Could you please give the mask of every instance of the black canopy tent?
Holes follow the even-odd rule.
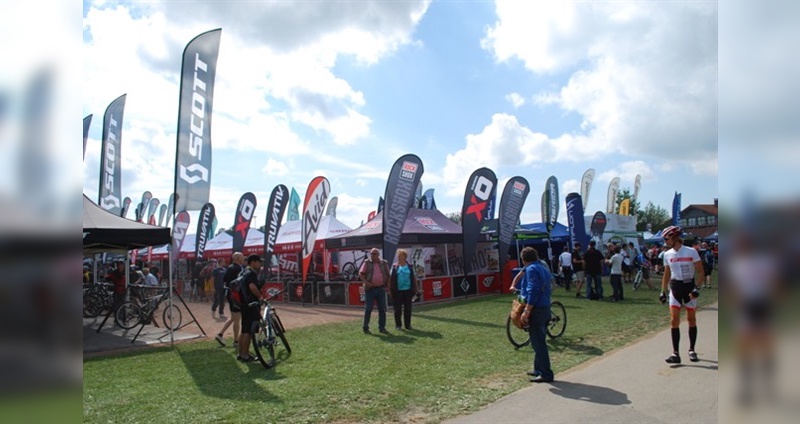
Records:
[[[156,245],[162,245],[171,241],[170,228],[153,226],[137,222],[114,215],[103,209],[83,194],[83,253],[104,252],[126,252],[133,249]]]

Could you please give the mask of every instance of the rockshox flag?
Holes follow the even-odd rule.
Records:
[[[209,202],[202,207],[199,214],[195,242],[195,256],[198,261],[203,258],[207,240],[213,236],[213,230],[212,225],[215,215],[215,208],[213,204]]]
[[[130,205],[132,201],[129,196],[124,198],[123,202],[120,216],[124,218],[125,218],[129,210]]]
[[[312,257],[314,243],[315,243],[318,230],[328,198],[330,194],[330,185],[326,177],[318,176],[311,181],[306,192],[303,207],[303,214],[301,225],[302,263],[303,263],[302,274],[302,280],[306,282],[306,277]]]
[[[331,216],[336,219],[336,209],[338,205],[338,198],[339,197],[335,196],[330,199],[326,208],[326,210],[325,215],[330,216]]]
[[[634,189],[632,197],[632,202],[636,202],[637,201],[639,197],[639,193],[641,186],[641,175],[637,174],[635,178],[634,185]],[[635,215],[638,213],[634,210],[632,214]]]
[[[555,176],[550,176],[546,182],[545,189],[545,217],[544,222],[549,236],[556,224],[558,217],[560,205],[559,202],[559,192],[557,180]]]
[[[616,203],[617,195],[619,191],[620,179],[619,177],[614,177],[610,182],[607,194],[607,202],[606,213],[611,214],[616,214]]]
[[[94,115],[90,114],[83,119],[83,157],[85,160],[85,153],[88,137],[89,130],[91,123],[91,121],[93,116]]]
[[[190,214],[186,211],[181,211],[175,218],[173,225],[172,232],[173,241],[171,245],[169,259],[170,257],[170,270],[176,270],[175,265],[177,260],[190,224]]]
[[[126,93],[109,103],[104,115],[102,133],[98,204],[104,209],[116,215],[121,215],[121,135]]]
[[[582,177],[581,184],[580,192],[582,200],[582,205],[584,210],[586,210],[589,196],[595,175],[595,168],[588,168],[584,173]]]
[[[586,232],[584,217],[584,212],[582,199],[580,194],[572,192],[566,196],[566,207],[568,222],[570,237],[571,247],[574,247],[576,242],[581,244],[580,251],[585,252],[588,245],[589,238]]]
[[[399,157],[392,167],[388,178],[384,196],[385,202],[385,208],[383,212],[382,226],[383,242],[382,240],[383,258],[392,264],[409,211],[414,204],[414,196],[416,188],[419,184],[425,168],[420,158],[412,153]]]
[[[281,226],[281,222],[286,211],[289,199],[289,193],[288,189],[285,185],[279,184],[273,190],[270,196],[267,206],[265,229],[265,239],[264,250],[265,254],[264,263],[268,270],[271,265],[271,258],[274,251],[277,237]]]
[[[167,209],[167,204],[161,204],[159,210],[159,217],[157,223],[158,226],[163,226],[166,213]]]
[[[672,225],[677,226],[681,225],[680,224],[681,200],[681,195],[676,191],[673,198],[672,209]]]
[[[504,270],[509,248],[513,238],[515,226],[519,221],[522,209],[530,190],[530,187],[527,180],[520,176],[514,176],[506,184],[502,193],[499,207],[498,222],[498,241],[499,261],[500,271]]]
[[[294,188],[292,188],[290,196],[288,210],[287,221],[295,221],[300,219],[299,210],[300,200],[301,200],[298,194]]]
[[[597,237],[598,239],[602,240],[602,236],[606,227],[607,223],[607,219],[605,214],[601,211],[597,211],[594,215],[591,222],[590,226],[590,230],[593,237]]]
[[[237,207],[233,230],[232,249],[233,252],[242,252],[244,247],[247,236],[256,207],[256,197],[252,192],[247,192],[241,196]]]
[[[149,203],[146,222],[151,225],[156,225],[155,214],[159,206],[160,200],[156,198],[152,198]]]
[[[468,275],[472,269],[472,263],[474,259],[475,250],[486,215],[489,204],[496,193],[497,179],[494,172],[488,168],[483,167],[474,171],[468,179],[461,211],[462,221],[463,265],[464,275]]]
[[[181,76],[175,174],[175,186],[176,199],[175,210],[198,210],[209,201],[211,178],[212,152],[211,132],[212,124],[213,98],[217,60],[219,51],[221,29],[216,29],[199,35],[187,44],[183,53]]]

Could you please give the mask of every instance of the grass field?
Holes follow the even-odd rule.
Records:
[[[219,348],[214,340],[84,360],[83,422],[269,422],[433,422],[474,411],[503,396],[530,384],[524,371],[530,370],[533,356],[530,346],[515,351],[505,336],[505,322],[512,296],[495,295],[415,308],[413,324],[417,330],[410,332],[390,330],[391,335],[363,335],[360,320],[292,330],[286,333],[294,353],[280,356],[275,368],[266,371],[258,362],[247,364],[236,361],[232,348]],[[573,292],[556,289],[552,299],[561,301],[567,307],[568,323],[564,337],[548,343],[556,378],[564,371],[668,326],[668,309],[657,301],[658,292],[645,289],[634,292],[625,284],[625,301],[617,303],[576,299]],[[717,289],[702,291],[701,306],[716,302]],[[607,278],[603,286],[610,292]],[[664,346],[665,357],[671,348]]]

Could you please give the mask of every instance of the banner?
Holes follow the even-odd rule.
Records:
[[[168,203],[167,214],[167,218],[166,222],[169,223],[172,221],[174,215],[175,207],[174,209],[175,204],[175,200],[176,194],[172,193],[169,198]]]
[[[159,210],[159,217],[157,223],[158,226],[163,226],[164,220],[166,214],[167,208],[167,204],[161,204]]]
[[[619,191],[620,179],[619,177],[614,177],[610,182],[607,194],[607,202],[606,213],[611,214],[617,213],[616,207],[616,203],[617,195]]]
[[[423,163],[419,157],[413,154],[407,154],[397,159],[390,171],[384,195],[385,205],[384,215],[382,220],[383,248],[383,258],[392,263],[397,249],[408,212],[413,205],[415,188],[419,185],[424,169]]]
[[[287,221],[294,221],[300,219],[299,214],[299,210],[300,198],[298,194],[294,188],[292,188],[291,191],[288,208],[288,212]]]
[[[124,198],[123,202],[120,215],[121,217],[125,218],[129,210],[129,207],[132,201],[129,196]]]
[[[496,193],[497,179],[495,174],[491,169],[484,167],[476,170],[470,176],[466,187],[461,211],[462,221],[463,255],[464,262],[463,269],[464,275],[468,275],[472,269],[472,264],[475,254],[475,249],[483,223],[486,218],[486,210]]]
[[[421,181],[420,181],[418,185],[416,187],[414,197],[414,201],[413,205],[417,205],[418,204],[420,199],[423,195],[423,185]],[[381,210],[377,211],[380,212],[380,211]]]
[[[602,241],[602,236],[606,227],[607,223],[607,219],[605,214],[601,211],[597,211],[594,215],[591,222],[590,227],[592,237],[596,237]]]
[[[88,137],[89,130],[91,123],[91,121],[93,116],[94,115],[90,114],[83,119],[83,157],[85,160],[85,154]]]
[[[498,222],[498,237],[499,269],[504,271],[509,249],[512,241],[516,225],[520,218],[521,212],[530,190],[530,187],[527,180],[520,176],[514,176],[506,184],[502,193],[499,207]]]
[[[632,197],[632,202],[637,202],[639,198],[639,193],[641,186],[641,175],[637,174],[635,178],[634,185],[634,189]],[[637,212],[635,209],[632,214],[636,216]]]
[[[619,209],[619,215],[623,215],[626,216],[630,215],[630,205],[631,203],[630,198],[625,198],[620,202]]]
[[[215,208],[213,204],[209,202],[202,207],[198,218],[198,224],[196,232],[195,245],[195,256],[197,260],[203,259],[205,247],[207,242],[213,235],[212,223],[215,216]]]
[[[121,215],[121,135],[126,93],[109,103],[104,115],[102,133],[98,205],[115,215]]]
[[[548,235],[549,236],[556,224],[558,217],[560,205],[559,202],[559,192],[557,180],[555,176],[550,176],[546,182],[545,191],[545,217],[544,222],[546,226]]]
[[[209,201],[211,179],[212,149],[211,136],[212,126],[213,97],[215,82],[216,66],[219,50],[221,29],[216,29],[199,35],[188,43],[184,50],[182,59],[178,125],[177,132],[176,162],[174,191],[176,195],[175,210],[198,210]]]
[[[582,177],[581,184],[580,194],[582,199],[582,205],[584,210],[586,210],[588,202],[589,195],[593,182],[595,175],[595,168],[588,168],[584,173]]]
[[[235,218],[232,245],[232,252],[241,252],[243,251],[246,239],[257,204],[255,194],[248,192],[241,196],[237,206]]]
[[[171,245],[169,259],[170,257],[170,272],[176,275],[176,269],[175,265],[187,233],[190,222],[190,214],[186,211],[181,211],[175,218],[173,225],[172,232],[173,241]]]
[[[303,210],[303,216],[301,226],[302,261],[303,267],[301,271],[302,275],[302,281],[306,281],[306,277],[312,257],[313,247],[316,240],[317,231],[322,218],[324,209],[330,193],[330,185],[328,181],[325,177],[317,176],[310,182],[305,195]]]
[[[585,252],[588,246],[589,238],[586,232],[584,217],[583,201],[579,194],[574,192],[568,194],[566,197],[566,203],[568,223],[570,237],[571,247],[574,247],[576,243],[581,243],[580,251]]]
[[[374,211],[369,212],[367,219],[368,222],[372,220],[377,214],[377,211],[373,210]]]
[[[146,222],[148,208],[151,200],[153,196],[150,191],[145,191],[143,193],[141,202],[137,208],[137,221],[142,222]]]
[[[542,193],[541,197],[540,208],[540,218],[543,223],[546,222],[546,215],[547,217],[546,211],[547,201],[546,203],[547,193],[546,188]]]
[[[377,208],[376,213],[379,213],[383,211],[385,205],[384,198],[381,196],[379,196],[379,199]]]
[[[281,222],[285,213],[289,199],[289,193],[288,189],[285,185],[279,184],[273,190],[271,194],[267,205],[265,229],[265,239],[264,250],[265,254],[264,263],[268,270],[271,269],[271,258],[274,251],[276,240],[281,226]]]
[[[331,216],[336,219],[336,209],[338,205],[338,196],[333,196],[329,201],[327,206],[325,215],[327,216]]]
[[[155,225],[155,220],[154,216],[156,212],[160,202],[158,198],[152,198],[149,202],[148,210],[147,214],[147,218],[146,222],[151,225]]]
[[[436,206],[434,198],[434,190],[435,189],[431,188],[426,191],[420,199],[417,205],[417,208],[422,209],[436,210]]]
[[[681,200],[681,195],[676,191],[674,195],[672,206],[672,225],[677,226],[681,225],[680,224]]]

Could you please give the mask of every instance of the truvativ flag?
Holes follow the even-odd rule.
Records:
[[[413,154],[407,154],[397,159],[390,171],[384,195],[385,207],[383,212],[382,227],[383,240],[382,244],[383,258],[392,263],[398,246],[407,215],[414,204],[414,198],[415,190],[419,183],[424,170],[423,164],[420,158]]]
[[[83,156],[85,160],[85,154],[88,137],[89,130],[91,122],[93,116],[94,115],[90,114],[83,119]]]
[[[195,256],[198,261],[203,258],[205,249],[207,242],[213,235],[212,223],[215,216],[215,208],[212,203],[208,202],[201,208],[198,220],[198,224],[196,232],[195,245]]]
[[[126,93],[109,103],[104,115],[102,133],[99,189],[98,196],[98,204],[104,209],[116,215],[121,214],[121,135]]]
[[[237,206],[233,230],[232,251],[235,252],[242,252],[244,247],[247,236],[256,207],[256,197],[252,192],[247,192],[241,196]]]
[[[288,189],[285,185],[279,184],[273,190],[268,201],[265,226],[265,238],[264,249],[265,255],[264,264],[269,270],[271,266],[271,258],[274,251],[277,237],[281,226],[281,222],[286,211],[290,195]]]
[[[198,210],[209,201],[211,179],[212,149],[211,139],[213,102],[216,69],[221,33],[221,28],[200,34],[187,44],[183,53],[182,60],[176,156],[175,181],[176,204],[174,210]]]
[[[120,216],[124,218],[125,218],[129,210],[129,207],[132,201],[129,197],[125,197],[123,201],[121,212]]]
[[[291,191],[288,209],[287,221],[295,221],[300,219],[299,211],[299,207],[301,199],[298,194],[294,188],[292,188]]]
[[[586,211],[589,196],[595,175],[595,168],[588,168],[584,173],[582,177],[581,184],[580,192],[582,199],[583,207]]]
[[[327,204],[325,215],[328,216],[336,217],[336,209],[338,205],[338,198],[339,197],[335,196],[328,201],[328,206]]]
[[[166,217],[167,205],[168,204],[161,204],[159,210],[159,217],[157,223],[158,226],[163,226],[165,215]]]
[[[590,230],[593,237],[597,237],[598,239],[602,240],[602,236],[606,227],[607,223],[607,219],[605,214],[601,211],[597,211],[594,215],[591,222],[590,226]]]
[[[500,270],[503,271],[507,259],[508,251],[512,241],[516,225],[520,218],[521,212],[526,199],[530,191],[530,187],[527,180],[520,176],[514,176],[506,184],[502,193],[499,207],[498,220],[498,245]]]
[[[566,196],[566,207],[571,245],[574,247],[576,243],[580,243],[580,248],[581,252],[585,252],[588,245],[589,238],[586,233],[583,204],[581,196],[577,193],[572,192]]]
[[[681,225],[680,224],[681,200],[681,195],[676,191],[673,198],[672,209],[672,225],[677,226]]]
[[[474,258],[475,250],[483,223],[486,218],[486,210],[496,193],[497,179],[495,174],[491,169],[483,167],[476,170],[470,176],[466,187],[461,211],[462,221],[463,256],[464,260],[463,267],[464,275],[468,275],[471,271]]]
[[[557,180],[555,176],[550,176],[546,182],[545,189],[545,220],[544,220],[548,234],[550,235],[557,222],[560,207],[559,200],[559,192]]]
[[[619,177],[614,177],[611,181],[609,185],[607,196],[607,202],[606,213],[611,214],[616,213],[616,203],[617,195],[619,191],[620,179]]]
[[[154,217],[159,205],[160,201],[156,198],[152,198],[149,203],[147,215],[147,223],[152,224],[150,225],[155,225],[155,219]]]
[[[303,207],[303,215],[301,223],[301,236],[303,269],[301,270],[302,276],[302,280],[306,282],[306,277],[312,257],[313,248],[326,203],[330,194],[330,183],[325,177],[317,176],[310,182],[305,195]]]
[[[173,242],[172,242],[169,256],[170,260],[170,270],[176,270],[175,265],[177,260],[190,224],[190,214],[186,211],[181,211],[175,218],[173,225],[172,232]]]

